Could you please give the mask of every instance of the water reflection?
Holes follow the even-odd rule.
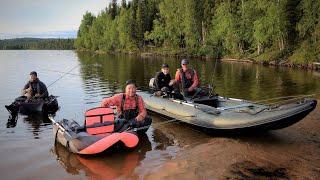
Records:
[[[51,125],[51,122],[47,115],[41,114],[41,113],[39,114],[35,114],[29,115],[23,118],[23,122],[29,124],[28,130],[32,133],[35,139],[39,139],[40,138],[40,134],[45,126]]]
[[[10,116],[9,114],[8,120],[6,126],[8,128],[12,128],[16,127],[17,124],[18,116],[17,114],[11,114]]]
[[[43,130],[43,128],[49,125],[51,125],[51,122],[47,115],[41,113],[35,114],[24,115],[18,114],[10,114],[7,121],[6,126],[8,128],[14,128],[17,126],[19,119],[20,121],[22,120],[27,125],[27,131],[32,133],[35,139],[39,139],[40,138],[40,134]],[[53,115],[52,115],[53,117],[55,116]]]
[[[41,79],[48,84],[54,81],[71,67],[79,63],[79,67],[50,87],[49,92],[59,96],[59,102],[61,109],[57,113],[57,120],[64,118],[73,118],[81,124],[83,123],[83,114],[85,110],[99,105],[102,98],[107,97],[122,91],[124,82],[128,79],[135,79],[139,87],[147,86],[150,78],[155,75],[162,63],[169,63],[172,77],[180,64],[180,60],[173,58],[143,58],[132,56],[95,55],[87,53],[75,53],[71,51],[4,51],[0,56],[2,69],[0,73],[7,77],[0,80],[2,87],[0,91],[3,97],[12,97],[0,102],[2,107],[16,96],[20,91],[21,85],[25,83],[25,75],[32,70],[38,71],[41,75]],[[52,151],[66,172],[93,177],[131,177],[149,172],[160,166],[164,162],[173,157],[183,148],[191,147],[211,140],[213,138],[181,124],[171,123],[165,125],[154,127],[147,131],[147,135],[141,139],[139,147],[132,151],[128,151],[105,154],[98,157],[85,157],[72,154],[68,150],[61,146]],[[292,95],[318,93],[320,89],[319,73],[285,68],[266,67],[259,65],[236,63],[214,63],[217,61],[191,59],[191,65],[199,72],[201,85],[214,84],[218,94],[231,97],[255,100]],[[8,158],[4,160],[4,167],[16,168],[16,164],[24,169],[33,159],[38,161],[30,169],[26,168],[21,174],[15,176],[24,179],[26,175],[34,176],[52,162],[52,173],[61,170],[55,166],[57,162],[48,156],[48,151],[54,140],[51,129],[50,122],[47,118],[39,116],[22,116],[8,118],[7,112],[3,107],[0,114],[3,123],[0,127],[0,140],[3,145],[0,154],[7,157],[16,156],[16,151],[23,150],[22,155],[16,158]],[[152,115],[154,125],[165,120],[157,115]],[[264,137],[256,137],[258,145]],[[0,173],[5,174],[8,170],[1,168]],[[272,143],[277,140],[272,138],[266,142]],[[16,71],[17,66],[21,66],[21,71]],[[55,70],[60,72],[47,71],[43,69]],[[249,138],[248,143],[256,143]],[[34,144],[41,145],[35,149]],[[285,138],[285,143],[289,140]],[[278,140],[279,144],[283,142]]]
[[[157,142],[158,138],[153,138],[157,141],[150,141],[148,136],[146,134],[139,137],[139,145],[132,150],[116,149],[117,150],[108,151],[98,155],[94,156],[87,156],[79,155],[71,153],[63,146],[58,143],[55,144],[51,151],[63,168],[69,173],[75,175],[79,174],[83,171],[88,177],[96,179],[97,178],[109,179],[120,178],[126,178],[134,176],[134,170],[139,166],[141,162],[146,161],[148,162],[153,161],[157,161],[158,163],[159,158],[155,159],[148,159],[148,153],[157,150],[165,152],[167,148],[172,146],[172,140],[170,140],[163,134],[157,130],[152,133],[154,137],[159,136],[161,141]]]
[[[93,178],[113,179],[121,176],[123,177],[127,177],[131,175],[136,166],[138,166],[140,161],[143,159],[146,152],[151,150],[151,144],[146,136],[140,138],[141,142],[137,148],[130,152],[126,151],[121,151],[110,153],[103,154],[98,156],[82,156],[71,153],[64,147],[58,143],[50,150],[56,157],[58,161],[67,172],[74,175],[81,173],[81,170],[85,172],[86,176]]]
[[[213,84],[216,88],[217,93],[221,95],[252,100],[256,100],[284,96],[306,94],[311,94],[315,92],[320,92],[320,84],[313,72],[279,67],[267,67],[260,65],[254,65],[246,63],[215,63],[218,61],[207,60],[191,59],[191,65],[199,72],[200,80],[202,85]],[[149,79],[154,76],[159,69],[160,65],[165,62],[169,64],[172,76],[174,76],[176,69],[179,68],[180,60],[172,58],[143,58],[132,56],[116,56],[94,55],[86,53],[78,53],[79,60],[81,63],[81,69],[82,77],[87,87],[85,90],[88,93],[96,92],[95,87],[103,88],[109,93],[120,92],[123,88],[123,83],[128,79],[135,79],[138,85],[143,88],[148,85]]]

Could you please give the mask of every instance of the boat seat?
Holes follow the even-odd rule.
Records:
[[[101,123],[102,124],[108,122],[114,122],[115,118],[114,111],[112,108],[99,107],[97,108],[89,109],[85,114],[85,126],[96,125]],[[86,128],[87,133],[93,135],[108,133],[114,132],[114,124],[110,124],[110,125],[94,127]]]

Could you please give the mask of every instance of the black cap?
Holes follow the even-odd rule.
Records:
[[[34,75],[37,76],[37,72],[36,71],[32,71],[31,73],[30,71],[30,75]]]
[[[126,81],[125,84],[126,86],[132,84],[136,86],[136,81],[131,79],[130,79]]]
[[[181,65],[185,64],[189,64],[189,61],[186,59],[182,59],[181,61]]]
[[[163,63],[161,67],[164,68],[169,68],[169,65],[165,63],[164,64]]]

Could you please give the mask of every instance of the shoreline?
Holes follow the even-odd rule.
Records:
[[[201,59],[214,60],[214,58],[210,56],[203,56],[189,55],[181,53],[163,53],[139,51],[118,51],[108,52],[99,50],[95,51],[80,49],[82,50],[76,49],[75,50],[76,52],[85,53],[92,53],[98,55],[103,55],[107,54],[118,55],[120,54],[125,55],[130,55],[139,56],[143,58],[154,57],[164,57],[185,58],[190,58]],[[320,70],[320,62],[314,62],[307,64],[296,64],[284,62],[282,63],[277,63],[274,61],[258,61],[254,59],[250,58],[239,58],[227,57],[223,57],[217,60],[224,62],[232,62],[243,63],[260,64],[264,66],[277,67],[295,68],[303,70],[307,70],[318,71]]]
[[[192,147],[186,147],[174,158],[163,163],[159,169],[155,172],[148,172],[144,178],[148,179],[225,179],[294,179],[315,178],[320,176],[320,158],[318,155],[320,152],[320,125],[319,118],[320,108],[318,105],[316,109],[301,121],[289,127],[273,131],[263,132],[254,136],[250,135],[232,136],[211,136],[208,141]]]

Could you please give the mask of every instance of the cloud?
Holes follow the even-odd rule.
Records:
[[[12,37],[20,37],[25,34],[34,37],[41,35],[49,34],[53,35],[55,34],[59,35],[62,32],[68,32],[72,31],[71,35],[74,36],[74,33],[79,27],[83,14],[87,11],[97,14],[106,7],[111,0],[54,0],[56,1],[48,0],[1,0],[0,13],[0,38],[3,39],[5,35]]]

